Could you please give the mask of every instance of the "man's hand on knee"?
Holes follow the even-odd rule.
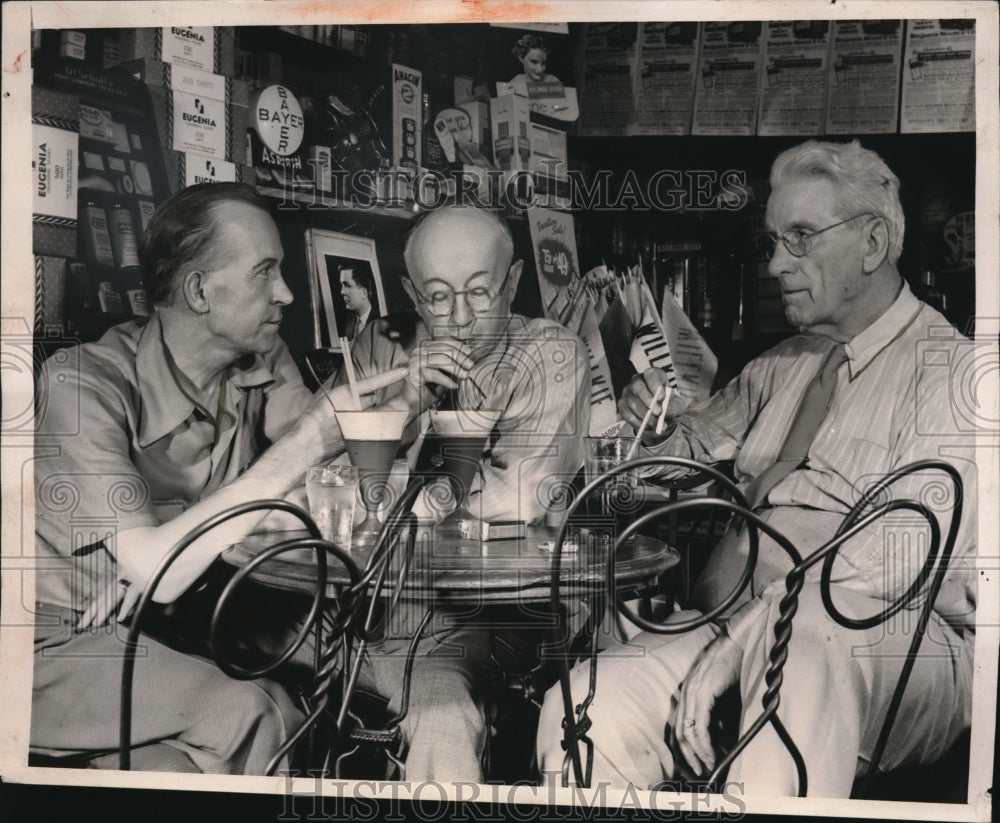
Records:
[[[696,775],[703,775],[715,767],[715,755],[710,732],[710,718],[712,709],[719,697],[730,687],[738,682],[743,654],[742,648],[726,635],[722,634],[706,647],[681,685],[673,722],[672,747],[679,750]]]

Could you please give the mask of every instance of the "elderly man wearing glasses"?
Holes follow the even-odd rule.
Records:
[[[377,320],[364,330],[350,351],[357,372],[364,377],[406,363],[411,377],[380,394],[376,402],[406,403],[416,418],[412,429],[419,430],[430,410],[440,407],[494,409],[500,413],[482,456],[479,475],[473,482],[467,510],[487,522],[510,521],[541,524],[583,463],[582,442],[589,428],[590,388],[588,359],[582,341],[555,322],[512,314],[511,306],[521,272],[508,226],[500,217],[471,207],[453,206],[427,212],[415,221],[403,249],[408,277],[402,281],[417,310]],[[439,607],[413,667],[409,711],[401,726],[407,747],[406,780],[483,781],[482,759],[489,727],[486,715],[488,696],[499,685],[497,662],[535,662],[533,645],[541,639],[537,621],[501,607],[481,607],[473,617],[454,615]],[[394,635],[369,654],[370,676],[395,710],[399,704],[403,681],[402,658],[424,609],[397,612]],[[418,502],[419,513],[438,520],[450,511],[434,504],[441,497],[431,492]]]
[[[440,407],[498,409],[501,413],[470,496],[469,509],[487,522],[518,521],[533,524],[545,522],[561,483],[582,466],[582,438],[587,434],[590,412],[588,362],[581,340],[554,322],[510,313],[524,261],[513,259],[513,241],[505,220],[480,209],[458,205],[427,212],[417,219],[407,238],[404,255],[408,276],[402,281],[417,310],[374,322],[351,349],[359,375],[379,374],[384,368],[409,364],[411,378],[402,392],[396,385],[377,396],[382,402],[394,393],[408,404],[417,419],[410,434],[416,434],[422,413]],[[425,502],[431,517],[447,514]]]
[[[897,270],[904,225],[898,180],[878,155],[860,145],[807,142],[781,153],[773,164],[762,249],[780,285],[787,319],[801,331],[751,362],[737,378],[707,401],[687,409],[672,396],[667,408],[672,425],[663,435],[644,437],[646,453],[684,456],[707,462],[734,460],[735,477],[758,512],[806,556],[833,537],[843,518],[868,486],[894,469],[923,458],[949,459],[962,474],[966,499],[954,554],[880,765],[882,769],[937,759],[970,724],[975,601],[976,484],[973,435],[953,406],[959,390],[954,366],[971,344],[954,331],[943,316],[914,296]],[[713,729],[719,697],[738,690],[743,732],[762,714],[763,680],[790,559],[764,534],[750,588],[719,620],[681,635],[641,634],[630,642],[645,654],[604,652],[598,659],[596,696],[588,711],[593,749],[593,784],[656,786],[687,773],[707,777],[720,758]],[[857,770],[869,762],[917,621],[908,609],[871,630],[846,630],[829,616],[822,603],[819,564],[808,571],[793,624],[778,716],[804,757],[810,796],[848,797]],[[880,520],[843,545],[833,569],[832,599],[841,612],[856,619],[880,613],[910,585],[922,565],[927,529]],[[728,778],[753,795],[794,795],[800,791],[795,765],[773,727],[766,724],[730,768]],[[747,528],[730,528],[711,555],[694,591],[693,605],[704,614],[722,603],[745,567],[749,541]],[[562,696],[554,689],[547,697],[539,727],[539,761],[544,774],[554,779],[562,766]],[[667,376],[652,369],[634,379],[619,402],[623,418],[638,425]],[[924,475],[890,488],[893,497],[921,500],[941,477]],[[574,671],[574,701],[587,694],[587,666]],[[935,510],[945,534],[951,517],[951,501]]]

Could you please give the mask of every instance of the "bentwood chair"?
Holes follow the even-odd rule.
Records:
[[[839,625],[856,630],[870,629],[881,624],[922,596],[913,636],[867,771],[855,794],[864,794],[878,769],[952,553],[962,514],[962,480],[950,463],[928,459],[901,467],[870,487],[844,519],[833,538],[804,559],[787,538],[748,508],[745,497],[727,477],[717,478],[734,500],[711,497],[670,502],[640,517],[621,533],[608,557],[608,589],[623,615],[646,631],[674,635],[699,627],[725,612],[743,592],[752,577],[759,549],[758,529],[776,542],[788,555],[794,565],[785,577],[786,591],[779,604],[779,617],[774,627],[775,640],[765,674],[766,691],[762,701],[764,711],[721,757],[713,772],[698,785],[717,787],[731,764],[766,724],[770,723],[793,759],[797,771],[799,797],[808,792],[808,771],[797,747],[777,715],[786,654],[798,601],[808,569],[821,563],[820,593],[828,613]],[[648,620],[615,596],[613,587],[615,555],[620,545],[649,521],[686,511],[713,508],[747,525],[750,542],[746,567],[734,587],[718,607],[689,621],[662,624]],[[838,551],[847,541],[888,514],[905,509],[926,520],[930,535],[926,559],[906,591],[879,613],[863,619],[850,618],[838,610],[831,592],[831,574]],[[566,751],[563,767],[563,784],[569,785],[571,777],[580,786],[591,785],[593,743],[587,734],[591,725],[587,712],[595,694],[599,661],[595,645],[589,656],[589,693],[575,706],[570,686],[568,655],[557,655],[560,687],[564,705],[563,746]],[[926,471],[940,471],[949,477],[954,488],[952,520],[943,543],[937,516],[921,502],[910,500],[880,501],[889,488],[907,476]],[[707,470],[684,458],[652,457],[624,463],[588,484],[569,508],[570,515],[588,493],[614,475],[652,466]],[[569,525],[568,516],[557,536],[552,574],[551,597],[553,612],[560,613],[559,568]]]
[[[706,465],[686,458],[656,456],[640,458],[620,464],[587,483],[570,504],[556,538],[553,556],[550,591],[550,607],[558,626],[566,625],[566,613],[560,593],[562,560],[565,541],[577,527],[576,513],[586,507],[588,499],[616,477],[654,468],[671,472],[688,471],[687,479],[677,485],[692,489],[709,481],[742,504],[725,509],[726,516],[746,507],[746,499],[742,492],[720,467]],[[615,586],[615,560],[619,548],[637,532],[659,521],[675,526],[677,514],[695,509],[710,510],[716,502],[727,508],[730,501],[707,497],[671,501],[647,510],[631,522],[617,535],[608,554],[606,595],[621,614],[641,628],[665,634],[680,634],[706,624],[725,612],[737,600],[750,581],[758,552],[759,538],[753,523],[749,526],[750,549],[747,565],[732,592],[713,610],[690,620],[665,624],[655,622],[629,608]],[[593,743],[587,735],[590,725],[587,712],[596,692],[599,642],[597,631],[591,634],[588,658],[590,667],[589,690],[581,702],[574,705],[569,676],[570,662],[574,656],[570,646],[572,638],[557,628],[551,642],[564,708],[563,731],[563,747],[566,751],[562,772],[563,785],[570,785],[570,769],[577,786],[590,787]],[[585,747],[586,757],[581,756],[580,743]]]
[[[363,585],[361,573],[351,556],[341,548],[323,539],[316,524],[304,510],[286,501],[276,499],[249,502],[232,507],[203,522],[178,541],[156,567],[135,609],[126,641],[121,683],[119,768],[130,771],[132,758],[131,732],[133,679],[140,632],[155,591],[166,572],[191,544],[226,521],[255,511],[272,510],[283,511],[301,520],[308,534],[284,540],[266,549],[237,571],[222,590],[212,615],[209,637],[210,650],[217,666],[231,678],[249,680],[266,676],[288,662],[303,645],[310,633],[316,632],[313,682],[309,693],[302,696],[306,717],[277,750],[267,766],[266,773],[271,774],[299,741],[326,717],[332,682],[338,670],[345,668],[350,642],[349,634]],[[254,667],[244,666],[230,659],[232,639],[224,637],[225,615],[237,589],[260,565],[284,553],[303,548],[314,550],[317,570],[315,586],[308,611],[295,635],[286,648],[272,659]],[[327,595],[328,566],[331,560],[342,565],[349,583],[332,603]],[[328,747],[337,745],[339,727],[334,725],[329,731]]]

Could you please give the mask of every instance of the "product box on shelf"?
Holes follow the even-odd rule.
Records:
[[[125,62],[121,66],[146,84],[149,91],[158,128],[172,151],[165,151],[168,176],[172,190],[201,181],[193,178],[220,180],[250,180],[246,168],[241,168],[246,157],[246,133],[249,122],[250,86],[248,82],[175,64],[144,58]]]
[[[421,165],[422,161],[421,151],[422,145],[423,101],[422,73],[418,70],[398,64],[393,64],[391,68],[392,114],[391,124],[392,136],[391,163],[393,167],[417,170]]]
[[[570,208],[568,176],[567,141],[565,131],[532,121],[529,99],[520,95],[508,94],[491,99],[491,116],[493,140],[493,157],[496,167],[503,172],[503,186],[515,185],[517,201],[552,208]],[[532,192],[527,191],[526,186],[532,186]]]
[[[121,60],[149,59],[232,77],[235,70],[235,33],[232,27],[190,27],[168,26],[162,27],[123,29],[119,39],[119,52]]]
[[[77,210],[78,167],[80,163],[78,97],[73,94],[36,87],[32,91],[32,147],[31,156],[33,184],[32,207],[33,246],[37,254],[72,256],[75,250]]]
[[[86,34],[79,31],[69,30],[65,30],[60,33],[60,46],[59,53],[63,57],[82,61],[86,59]]]
[[[94,339],[115,323],[150,313],[139,265],[138,251],[141,232],[170,190],[158,128],[148,87],[116,69],[107,71],[51,55],[35,54],[32,96],[33,146],[33,249],[35,263],[36,329]]]

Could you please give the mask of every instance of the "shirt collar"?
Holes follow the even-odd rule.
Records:
[[[155,311],[141,331],[136,347],[136,382],[141,402],[141,410],[137,433],[140,447],[145,448],[180,426],[194,411],[194,405],[177,386],[167,362],[159,313]],[[231,386],[242,389],[265,385],[274,381],[274,376],[264,357],[258,354],[246,355],[228,368],[226,374]],[[227,399],[227,410],[232,411],[238,399],[232,392]]]
[[[355,330],[355,335],[364,329],[372,312],[371,306],[369,306],[368,310],[362,314],[357,314]]]
[[[875,358],[902,334],[915,318],[922,305],[912,293],[907,283],[903,280],[901,291],[889,309],[873,323],[859,333],[849,342],[845,344],[851,380],[858,376],[873,362]]]

